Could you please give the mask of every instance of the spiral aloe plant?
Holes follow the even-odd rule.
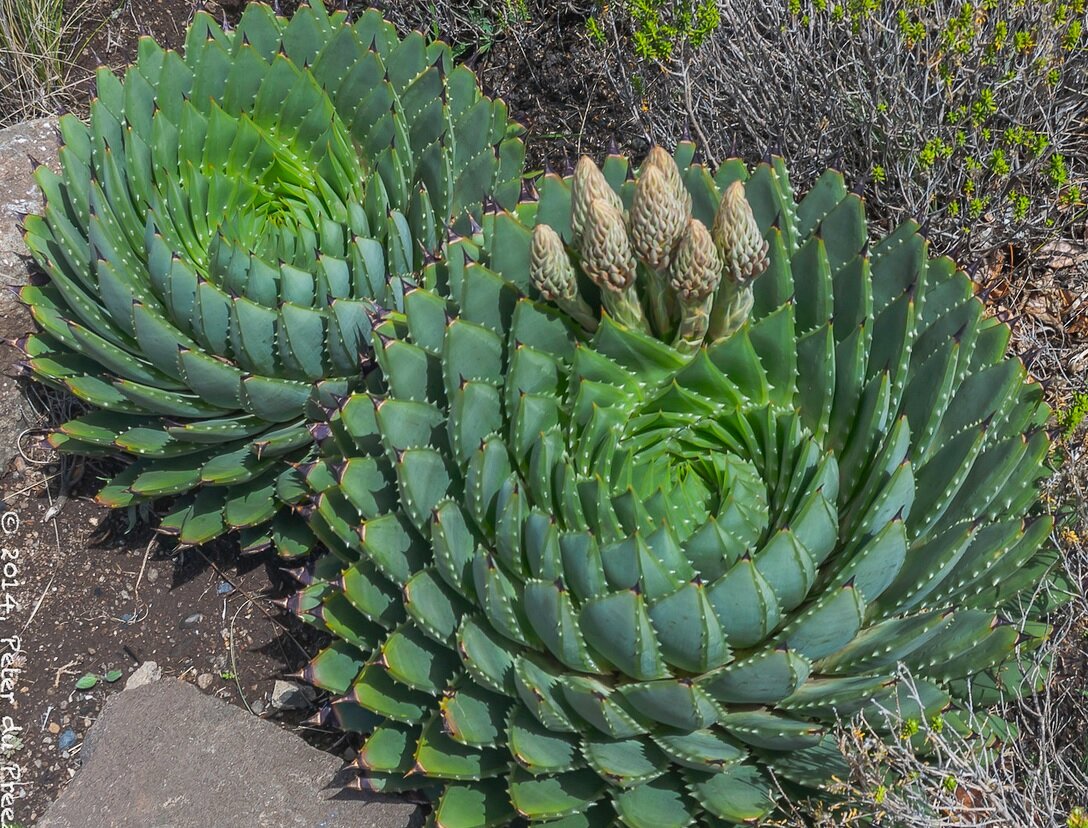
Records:
[[[34,377],[72,392],[94,410],[61,426],[52,443],[67,452],[125,454],[135,459],[98,497],[112,507],[177,494],[162,527],[187,543],[201,543],[232,529],[241,529],[247,548],[274,544],[283,554],[301,554],[312,545],[304,524],[284,509],[306,491],[290,465],[304,457],[312,441],[306,422],[317,407],[360,386],[371,362],[370,337],[373,303],[399,308],[404,289],[446,235],[447,227],[492,198],[512,208],[519,198],[523,147],[502,103],[484,98],[470,70],[454,66],[449,47],[412,34],[403,39],[374,11],[352,24],[316,3],[285,21],[263,5],[250,3],[236,28],[227,32],[203,11],[195,16],[182,56],[143,38],[136,63],[120,79],[101,69],[88,126],[69,115],[60,121],[62,172],[37,171],[46,199],[44,215],[26,220],[26,242],[50,279],[21,293],[42,330],[22,344]]]
[[[656,150],[632,183],[625,158],[611,155],[601,171],[584,159],[571,180],[549,173],[536,200],[487,214],[478,233],[451,242],[425,282],[447,285],[448,295],[416,286],[375,325],[376,355],[386,386],[332,405],[316,461],[302,469],[315,495],[310,525],[332,553],[298,574],[305,584],[289,606],[335,637],[302,674],[335,695],[318,718],[367,735],[358,756],[359,786],[381,790],[428,788],[436,797],[433,824],[455,828],[506,824],[672,826],[749,824],[774,810],[778,792],[818,794],[846,770],[830,727],[858,712],[887,728],[881,710],[924,721],[933,716],[989,741],[1008,733],[1005,722],[976,708],[1025,686],[1014,652],[1030,653],[1047,634],[1036,586],[1048,579],[1056,554],[1042,547],[1053,521],[1030,516],[1048,445],[1040,388],[1018,362],[1005,359],[1009,329],[986,315],[967,278],[948,258],[933,259],[913,222],[870,247],[862,200],[831,170],[797,204],[780,158],[749,170],[733,159],[711,174],[684,144],[674,159]]]

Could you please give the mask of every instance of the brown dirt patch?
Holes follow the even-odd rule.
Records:
[[[17,818],[32,825],[78,768],[80,743],[110,694],[121,691],[129,675],[143,661],[155,661],[165,674],[195,683],[206,692],[262,715],[274,715],[269,703],[273,682],[300,668],[319,643],[316,633],[274,607],[269,598],[291,592],[275,560],[267,557],[240,559],[229,542],[172,554],[143,523],[126,532],[126,515],[108,513],[77,490],[56,515],[58,466],[30,466],[17,457],[14,471],[3,481],[3,518],[0,545],[18,565],[17,584],[10,592],[20,607],[10,631],[20,638],[22,656],[12,717],[20,728],[20,747],[9,757],[24,768],[24,797],[16,805]],[[101,677],[94,688],[78,690],[78,679],[89,673]],[[122,675],[112,683],[104,677],[116,670]],[[113,536],[103,543],[95,539],[105,534]]]

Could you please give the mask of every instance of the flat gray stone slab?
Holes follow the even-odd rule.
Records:
[[[56,119],[47,118],[26,122],[0,131],[0,340],[18,339],[34,328],[28,311],[7,287],[26,285],[29,276],[23,257],[30,255],[23,242],[21,226],[24,215],[42,212],[43,202],[33,176],[36,164],[44,164],[55,170],[59,169],[59,142]],[[4,343],[0,348],[0,476],[14,456],[17,436],[26,426],[23,410],[23,402],[15,381],[8,375],[11,362],[19,355]]]
[[[415,828],[424,822],[419,808],[400,799],[342,792],[334,780],[343,764],[339,758],[318,750],[278,726],[259,719],[234,706],[207,696],[183,681],[167,679],[111,696],[80,750],[83,766],[38,824],[38,828],[217,828],[222,825],[231,828]]]

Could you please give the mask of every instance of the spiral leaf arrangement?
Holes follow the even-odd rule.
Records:
[[[884,711],[973,733],[983,742],[1008,736],[1009,724],[976,708],[1030,685],[1016,664],[1047,636],[1044,602],[1034,597],[1057,560],[1044,544],[1053,521],[1030,516],[1048,447],[1041,390],[1006,353],[1008,327],[986,316],[969,279],[947,258],[934,259],[911,221],[870,247],[862,200],[831,170],[797,204],[781,158],[749,169],[732,159],[711,174],[684,143],[673,158],[655,149],[632,182],[627,159],[613,154],[600,169],[584,159],[570,178],[547,174],[538,195],[512,211],[488,210],[475,234],[453,239],[397,308],[376,319],[374,343],[384,387],[352,395],[330,407],[317,460],[301,469],[315,497],[309,525],[332,553],[298,574],[305,584],[289,606],[335,638],[302,673],[335,696],[318,718],[367,735],[358,756],[359,786],[377,790],[428,789],[437,796],[433,824],[455,828],[507,824],[671,826],[750,824],[775,809],[777,794],[818,795],[847,770],[831,731],[836,719],[859,713],[886,730]]]
[[[44,215],[26,220],[26,243],[49,276],[47,285],[22,289],[41,331],[22,343],[29,369],[38,380],[69,390],[94,410],[63,425],[51,441],[65,452],[124,454],[135,460],[98,495],[107,506],[123,506],[165,496],[177,496],[161,527],[193,545],[240,528],[245,548],[273,545],[284,555],[302,555],[313,545],[304,523],[285,510],[307,493],[292,465],[305,457],[312,443],[308,420],[323,405],[359,386],[372,363],[370,344],[374,307],[400,308],[404,290],[444,239],[449,225],[491,198],[512,207],[519,197],[523,147],[502,103],[483,98],[471,70],[455,67],[448,47],[413,34],[402,40],[375,11],[352,23],[316,3],[285,21],[262,4],[249,4],[236,29],[226,32],[204,12],[196,14],[182,57],[143,38],[136,63],[120,79],[101,69],[88,127],[70,115],[61,120],[63,172],[37,171],[46,199]]]

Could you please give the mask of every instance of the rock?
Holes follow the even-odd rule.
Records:
[[[264,703],[260,700],[254,700],[250,705],[250,710],[254,715],[259,716],[264,712]]]
[[[76,734],[70,729],[66,729],[60,735],[57,745],[59,750],[64,751],[74,746],[77,740]]]
[[[33,176],[36,164],[43,164],[59,172],[59,137],[56,118],[44,118],[23,123],[0,131],[0,281],[6,284],[26,284],[28,274],[24,260],[29,253],[23,242],[21,225],[25,215],[39,213],[43,210],[43,201]],[[31,330],[30,313],[8,292],[0,297],[0,336],[13,337]]]
[[[271,707],[276,710],[298,710],[308,708],[316,695],[315,691],[310,686],[302,686],[293,682],[277,680],[274,685],[270,702]]]
[[[423,823],[420,808],[400,798],[343,791],[332,781],[343,765],[338,758],[311,747],[298,737],[243,710],[203,694],[185,682],[170,679],[110,697],[81,749],[82,767],[38,823],[38,828],[82,828],[107,825],[111,828],[205,828],[224,825],[278,828],[346,828],[353,825],[374,828],[416,828]]]
[[[23,123],[0,131],[0,341],[17,339],[34,329],[29,313],[6,286],[21,286],[27,284],[29,273],[26,262],[29,252],[23,242],[21,225],[25,215],[40,212],[44,206],[33,178],[35,165],[40,163],[59,170],[58,154],[59,142],[55,118],[47,118]],[[12,362],[19,357],[15,350],[5,344],[0,346],[0,475],[4,472],[15,455],[18,435],[27,427],[23,401],[16,382],[10,375]]]
[[[200,623],[204,617],[202,613],[195,613],[183,619],[182,626],[194,626]]]
[[[145,661],[130,675],[125,684],[125,690],[132,690],[159,681],[162,675],[162,669],[153,661]]]
[[[60,732],[60,725],[55,722],[50,722],[47,729],[50,733],[55,735]]]
[[[201,690],[205,690],[212,684],[213,676],[208,673],[204,673],[197,676],[196,683]]]

